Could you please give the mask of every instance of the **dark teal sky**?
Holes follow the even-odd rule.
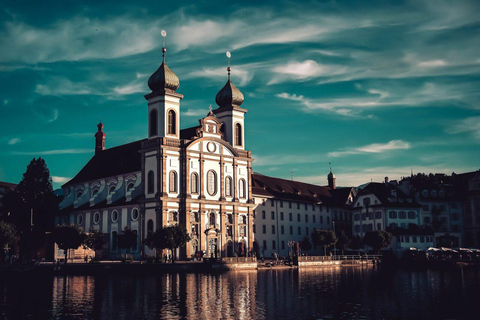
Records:
[[[480,169],[480,1],[315,1],[299,4],[293,1],[243,1],[239,4],[205,1],[178,4],[147,1],[84,1],[67,5],[64,1],[14,1],[2,0],[0,15],[0,180],[18,183],[32,157],[45,157],[56,187],[73,177],[93,155],[96,125],[101,117],[105,127],[107,148],[147,137],[147,105],[143,95],[149,93],[147,79],[161,63],[162,29],[167,31],[167,64],[180,78],[180,87],[177,91],[185,96],[181,103],[181,128],[196,125],[199,118],[207,113],[209,104],[215,105],[215,96],[226,80],[226,50],[232,51],[232,80],[245,95],[246,121],[246,145],[255,158],[254,171],[289,179],[292,169],[296,179],[325,185],[330,161],[337,177],[337,184],[343,186],[382,180],[385,175],[395,180],[413,172],[464,172]]]

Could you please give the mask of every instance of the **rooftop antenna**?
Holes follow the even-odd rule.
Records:
[[[291,169],[291,179],[293,182],[293,169]]]
[[[329,161],[330,169],[330,173],[332,170],[331,161],[330,163]]]
[[[163,62],[165,62],[165,57],[166,47],[165,45],[167,33],[165,30],[163,30],[161,31],[161,35],[163,38],[163,45],[162,50]]]
[[[230,82],[230,75],[231,71],[230,62],[231,55],[230,51],[227,51],[226,53],[228,64],[227,69],[228,75],[228,79]]]

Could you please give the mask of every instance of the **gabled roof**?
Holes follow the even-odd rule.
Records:
[[[371,182],[366,185],[361,189],[359,191],[358,196],[362,195],[373,194],[379,199],[383,206],[408,207],[419,207],[420,205],[412,198],[408,196],[401,190],[394,185],[389,183],[383,183]],[[395,192],[396,196],[391,195],[393,190]],[[407,198],[412,200],[411,202],[407,202]],[[401,199],[401,201],[398,200]]]
[[[73,179],[64,184],[64,186],[113,176],[121,174],[139,171],[141,170],[141,155],[139,152],[143,143],[146,139],[141,140],[104,150],[94,155],[90,160]]]
[[[349,188],[334,190],[327,187],[301,182],[266,176],[255,172],[252,176],[252,192],[254,196],[256,195],[279,198],[289,201],[310,202],[316,203],[320,202],[330,206],[344,206],[347,200],[350,189]]]

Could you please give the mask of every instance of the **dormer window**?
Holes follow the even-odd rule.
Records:
[[[127,187],[127,191],[132,191],[134,188],[134,183],[132,182],[133,183],[129,183]]]
[[[92,192],[92,197],[96,195],[99,191],[98,189],[94,189]]]
[[[83,195],[83,192],[82,191],[78,191],[76,194],[76,198],[78,199],[79,198]]]
[[[116,187],[117,186],[113,185],[109,188],[109,194],[111,194],[115,191]]]

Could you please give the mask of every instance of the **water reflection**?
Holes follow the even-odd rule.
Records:
[[[409,319],[468,318],[476,312],[476,297],[480,296],[480,271],[474,268],[466,269],[459,268],[447,271],[430,270],[420,271],[385,270],[361,267],[330,268],[293,270],[277,270],[232,272],[221,274],[188,274],[130,275],[74,276],[16,275],[0,278],[1,309],[4,319],[34,318],[53,319],[61,318],[76,319],[315,319],[321,318],[352,319],[364,318],[369,319]]]

